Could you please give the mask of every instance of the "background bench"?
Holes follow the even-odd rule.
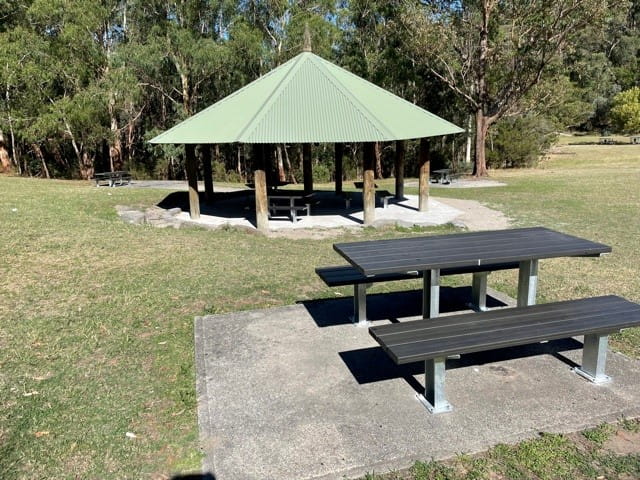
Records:
[[[328,287],[334,287],[350,285],[354,285],[354,309],[353,322],[361,326],[368,325],[366,309],[366,290],[372,283],[422,278],[422,273],[417,271],[398,274],[381,274],[373,276],[366,276],[354,267],[350,265],[322,267],[314,269]],[[518,261],[509,263],[487,264],[488,265],[449,268],[440,270],[440,276],[473,273],[472,290],[472,304],[474,308],[481,311],[486,309],[487,274],[492,271],[520,268]]]
[[[131,182],[132,177],[130,173],[126,171],[117,171],[113,172],[109,172],[97,173],[91,178],[96,182],[96,186],[106,186],[113,187],[128,184]]]
[[[451,407],[446,399],[444,389],[446,356],[524,345],[549,340],[563,339],[584,334],[583,358],[581,367],[576,367],[576,372],[595,383],[601,383],[611,380],[604,374],[605,369],[608,335],[630,327],[640,326],[640,305],[616,296],[605,296],[584,299],[458,315],[371,327],[369,332],[396,364],[425,361],[425,393],[417,397],[433,413],[450,411]]]

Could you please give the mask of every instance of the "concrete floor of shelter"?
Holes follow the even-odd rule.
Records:
[[[190,219],[187,192],[174,192],[158,205],[163,208],[180,207],[183,211],[176,217],[185,223],[212,228],[227,226],[255,229],[256,224],[255,213],[255,198],[252,190],[242,190],[234,192],[226,192],[217,196],[213,204],[207,204],[201,194],[200,218],[195,220]],[[362,227],[363,223],[363,209],[362,194],[358,192],[350,192],[351,202],[348,209],[344,198],[332,191],[315,191],[312,201],[310,215],[301,214],[297,222],[293,222],[287,212],[280,212],[269,220],[269,231],[285,230],[344,228]],[[381,199],[376,202],[374,226],[395,225],[406,227],[443,225],[455,221],[463,212],[433,198],[429,198],[427,211],[422,212],[418,211],[419,203],[417,195],[406,195],[403,201],[389,200],[388,208],[383,208]],[[284,190],[278,194],[290,195],[296,192],[289,190]]]
[[[369,335],[367,329],[351,325],[352,301],[351,297],[304,302],[279,308],[196,317],[195,327],[198,409],[205,472],[211,472],[217,480],[250,479],[336,479],[408,467],[416,460],[445,459],[460,453],[480,452],[498,443],[514,443],[542,432],[573,432],[623,416],[640,416],[640,362],[609,351],[606,371],[614,380],[606,385],[593,385],[570,370],[581,361],[581,341],[572,339],[465,355],[459,360],[447,360],[446,393],[454,411],[432,416],[415,397],[423,382],[423,363],[396,366]],[[419,318],[421,295],[420,290],[368,296],[369,318],[376,324]],[[470,296],[469,287],[441,288],[441,313],[446,314],[463,309]],[[497,307],[513,301],[492,291],[490,306]]]

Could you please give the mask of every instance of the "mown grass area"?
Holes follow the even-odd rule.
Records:
[[[369,474],[362,480],[476,480],[480,479],[529,480],[589,480],[593,479],[628,480],[640,478],[640,446],[633,452],[629,452],[626,446],[621,448],[615,440],[619,438],[629,441],[639,440],[640,422],[624,420],[615,425],[603,424],[583,432],[566,435],[549,433],[541,433],[539,437],[513,445],[500,444],[480,455],[471,456],[462,454],[445,462],[428,461],[415,463],[412,468],[399,472],[393,472],[383,475]]]
[[[300,300],[350,294],[350,289],[327,289],[314,275],[315,266],[342,263],[332,249],[333,242],[453,231],[452,226],[419,232],[403,230],[341,232],[325,239],[298,239],[253,235],[234,230],[212,231],[196,229],[167,230],[126,225],[116,217],[115,204],[151,206],[166,196],[166,191],[125,188],[96,188],[86,183],[0,177],[0,248],[0,476],[4,478],[160,478],[199,468],[194,377],[193,316],[289,304]],[[506,212],[517,225],[543,225],[613,245],[613,254],[601,259],[560,259],[540,262],[540,302],[612,292],[640,302],[640,254],[636,248],[640,231],[640,147],[614,146],[563,146],[538,169],[491,173],[494,179],[507,182],[507,187],[476,189],[432,188],[432,195],[474,199]],[[640,358],[640,333],[632,329],[614,339],[612,346]],[[514,272],[491,274],[490,285],[513,295],[517,284]],[[397,284],[375,288],[408,288]]]

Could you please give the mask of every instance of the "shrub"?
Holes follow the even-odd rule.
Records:
[[[542,117],[531,116],[504,118],[495,124],[489,134],[487,148],[487,165],[492,168],[507,168],[530,167],[535,165],[540,157],[548,150],[556,138],[553,126],[550,121]]]

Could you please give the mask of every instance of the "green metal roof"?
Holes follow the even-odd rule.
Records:
[[[428,137],[463,132],[461,128],[309,52],[303,52],[289,61],[221,100],[152,139],[151,143],[177,144],[256,143],[319,143],[383,141]]]

